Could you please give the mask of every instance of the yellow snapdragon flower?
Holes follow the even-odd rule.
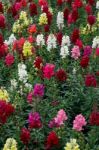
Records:
[[[28,18],[27,13],[25,11],[21,11],[19,17],[19,19],[15,22],[14,22],[12,31],[15,33],[19,33],[23,31],[23,29],[27,28],[30,24],[32,24],[33,21],[32,18]]]
[[[4,89],[0,89],[0,100],[3,100],[8,101],[9,97],[9,96],[8,92]]]
[[[46,13],[42,13],[40,16],[39,21],[39,25],[44,25],[48,24],[48,19]]]
[[[97,22],[99,22],[99,11],[97,14]]]
[[[6,141],[5,145],[4,146],[3,150],[17,150],[17,144],[16,140],[12,138],[8,138]]]
[[[21,27],[19,23],[19,20],[18,20],[14,23],[12,31],[15,33],[19,31],[20,32]]]
[[[23,49],[23,55],[26,56],[31,56],[32,54],[32,46],[30,42],[28,41],[27,40],[24,44]]]
[[[76,139],[70,139],[70,142],[67,142],[65,148],[64,146],[64,150],[80,150],[79,146],[76,141]]]
[[[27,13],[25,11],[21,11],[19,18],[19,20],[25,20],[27,17]]]

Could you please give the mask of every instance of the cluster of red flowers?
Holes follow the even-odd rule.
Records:
[[[0,34],[0,58],[4,57],[7,53],[8,49],[8,47],[3,41],[3,37],[1,33]]]
[[[30,131],[26,128],[25,127],[21,129],[21,131],[20,138],[23,143],[24,144],[28,144],[30,140]]]
[[[99,112],[95,111],[93,111],[90,116],[90,121],[89,121],[91,125],[94,125],[99,126]]]
[[[56,147],[56,149],[58,145],[59,147],[59,139],[57,135],[54,131],[51,131],[48,136],[46,142],[46,150],[50,150],[52,147]]]
[[[5,102],[7,101],[1,100],[0,101],[0,123],[2,124],[6,123],[7,120],[14,111],[15,110],[13,106],[9,103]]]

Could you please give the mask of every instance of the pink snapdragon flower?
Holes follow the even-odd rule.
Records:
[[[86,56],[90,56],[92,52],[92,47],[88,45],[84,47],[84,50],[83,55]]]
[[[9,52],[5,58],[5,63],[8,67],[12,65],[14,62],[14,56],[11,54]]]
[[[53,75],[54,77],[55,72],[54,74],[55,65],[53,64],[49,64],[49,63],[45,65],[43,69],[43,74],[44,78],[50,79]]]
[[[37,84],[39,83],[35,84],[33,91],[33,95],[36,96],[38,96],[43,97],[44,95],[44,85],[42,84]]]
[[[27,95],[27,99],[28,103],[32,103],[33,95],[33,91],[31,92]]]
[[[50,121],[49,126],[51,128],[55,127],[59,127],[64,124],[64,120],[65,122],[68,118],[64,110],[62,109],[58,111],[57,116]]]
[[[37,112],[33,112],[35,113],[30,113],[29,116],[28,121],[30,129],[31,128],[41,128],[42,126],[40,114]]]
[[[87,123],[85,119],[82,114],[80,114],[76,116],[74,121],[73,122],[73,129],[77,130],[75,131],[80,131],[84,129],[82,127],[86,125]]]
[[[76,60],[80,57],[80,51],[79,46],[74,46],[72,49],[71,54],[72,52],[72,56],[70,56]]]
[[[64,110],[62,108],[60,111],[59,109],[57,116],[55,118],[55,123],[59,125],[57,126],[60,126],[64,124],[63,122],[67,120],[68,119],[66,114]]]
[[[96,48],[96,56],[99,56],[99,48]]]
[[[18,12],[22,7],[22,6],[21,2],[17,2],[16,4],[15,2],[15,10]]]

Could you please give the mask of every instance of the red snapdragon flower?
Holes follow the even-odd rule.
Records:
[[[63,4],[63,0],[57,0],[57,5],[61,6]]]
[[[90,74],[88,74],[85,79],[85,85],[88,87],[96,87],[97,86],[97,82],[95,76]]]
[[[76,45],[79,46],[80,50],[81,49],[83,48],[83,44],[82,40],[78,39],[77,38]]]
[[[31,17],[32,16],[37,15],[37,7],[35,3],[30,3],[29,9]]]
[[[85,9],[88,15],[92,14],[92,6],[89,4],[88,3],[85,7]]]
[[[6,55],[8,50],[8,46],[6,44],[2,44],[1,46],[0,44],[0,58],[4,57]]]
[[[49,32],[50,26],[48,24],[44,26],[44,30],[45,32]]]
[[[65,69],[60,69],[56,72],[56,76],[57,80],[61,81],[65,81],[67,79],[67,75],[65,71],[63,70]]]
[[[82,0],[74,0],[73,4],[75,7],[76,8],[80,8],[84,5],[83,4]]]
[[[41,57],[40,56],[36,57],[36,59],[34,61],[34,67],[38,69],[42,69],[43,64],[42,66],[43,62],[43,61]]]
[[[52,21],[52,17],[53,17],[52,13],[48,11],[46,14],[48,19],[48,24],[50,25]]]
[[[87,56],[83,56],[80,62],[80,66],[83,68],[86,68],[89,64],[89,57]]]
[[[0,32],[0,45],[3,45],[4,44],[3,40],[3,36]]]
[[[4,10],[3,9],[3,5],[1,1],[0,3],[0,12],[4,13],[3,12]]]
[[[0,14],[0,28],[5,28],[6,24],[6,20],[4,15],[2,14]]]
[[[21,129],[20,139],[23,143],[24,144],[28,144],[30,140],[30,133],[28,129],[24,127],[24,128]]]
[[[48,5],[45,5],[42,7],[43,11],[42,9],[43,13],[48,13],[49,9]]]
[[[79,29],[74,29],[71,35],[71,40],[74,44],[80,37],[79,32]]]
[[[89,122],[92,126],[93,125],[99,126],[99,112],[95,111],[94,111],[90,114],[90,118]]]
[[[5,124],[7,120],[10,116],[15,110],[13,106],[9,103],[5,102],[7,101],[1,100],[0,101],[0,123],[4,124],[4,122]]]
[[[48,5],[48,4],[47,0],[39,0],[39,5],[41,6]]]
[[[11,54],[9,52],[5,58],[5,63],[8,67],[12,65],[14,62],[14,56]]]
[[[95,4],[95,0],[88,0],[88,2],[90,5],[94,5]]]
[[[59,145],[59,139],[57,135],[54,131],[51,131],[48,136],[46,142],[46,150],[51,150],[51,148],[56,147]]]
[[[62,32],[58,32],[56,35],[57,40],[59,44],[60,46],[61,44],[63,35]]]
[[[69,15],[69,11],[70,12],[68,8],[66,7],[64,10],[64,19],[67,20]]]
[[[50,63],[46,64],[43,68],[43,74],[44,78],[48,79],[49,80],[53,75],[54,77],[55,72],[54,74],[55,65],[53,64],[48,64]]]
[[[18,39],[20,40],[15,40],[13,44],[13,50],[19,51],[17,52],[20,54],[22,54],[23,46],[25,42],[25,38],[21,37],[23,38]]]
[[[74,24],[75,21],[76,22],[79,16],[78,11],[77,9],[74,9],[71,14],[71,16]]]
[[[89,15],[87,19],[88,23],[91,25],[93,25],[96,21],[96,17],[92,15]]]

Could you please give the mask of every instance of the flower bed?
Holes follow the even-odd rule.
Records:
[[[74,150],[99,150],[99,1],[97,0],[41,0],[3,0],[0,4],[0,135],[0,150]]]

